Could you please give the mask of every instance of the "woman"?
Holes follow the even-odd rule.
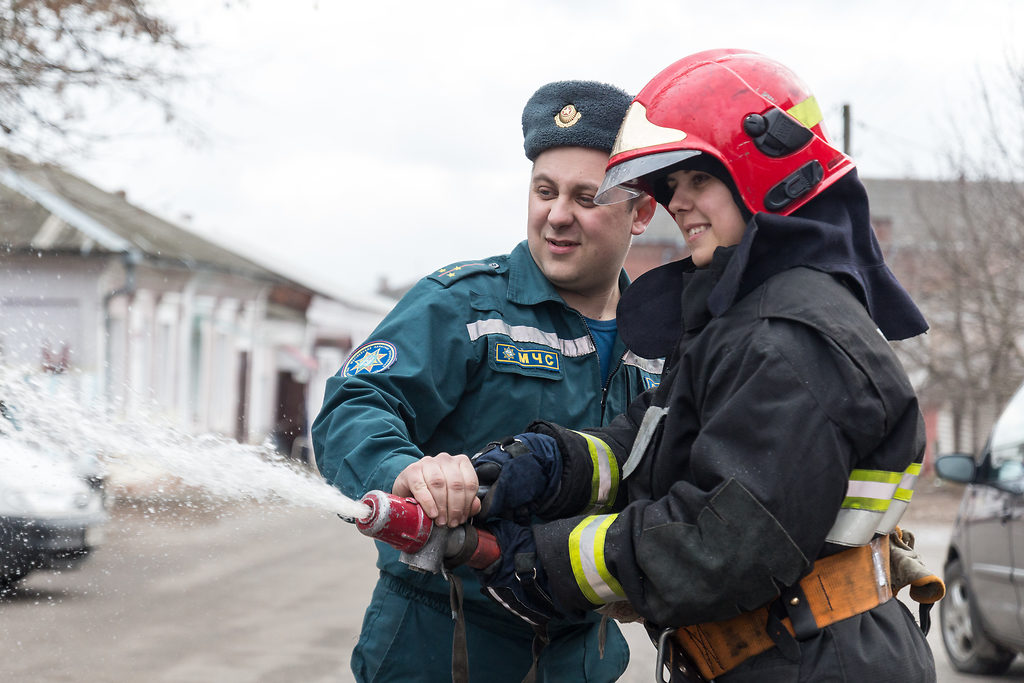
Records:
[[[480,577],[494,598],[534,622],[595,609],[635,612],[662,640],[662,654],[674,651],[677,677],[688,659],[705,678],[732,683],[776,681],[935,681],[934,663],[924,635],[907,609],[890,595],[889,538],[909,500],[924,450],[924,425],[913,389],[886,340],[908,338],[928,329],[922,315],[885,265],[870,225],[867,198],[851,160],[828,141],[814,97],[789,69],[761,55],[741,50],[713,50],[679,60],[653,79],[635,98],[620,130],[597,202],[614,202],[649,192],[672,214],[689,245],[692,257],[651,271],[629,287],[618,307],[620,330],[631,350],[645,357],[668,356],[661,385],[638,398],[623,415],[604,428],[575,432],[547,422],[534,423],[518,445],[495,448],[475,458],[480,480],[493,481],[484,508],[502,549],[502,561]],[[523,525],[524,509],[550,522]],[[544,485],[537,472],[552,473],[558,486]]]

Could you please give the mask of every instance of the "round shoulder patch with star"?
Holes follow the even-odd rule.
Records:
[[[355,350],[350,356],[344,367],[343,376],[347,377],[362,374],[371,374],[385,371],[393,365],[397,357],[397,349],[394,344],[386,341],[373,341],[365,343]]]

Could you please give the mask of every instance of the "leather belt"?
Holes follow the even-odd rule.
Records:
[[[889,542],[887,537],[880,537],[865,546],[855,547],[816,561],[811,572],[799,580],[799,590],[786,591],[781,599],[787,616],[780,621],[790,635],[798,640],[809,638],[820,629],[878,606],[892,597],[889,575]],[[770,604],[726,620],[683,627],[674,631],[674,639],[705,678],[712,679],[729,671],[747,659],[766,651],[777,644],[769,633]]]

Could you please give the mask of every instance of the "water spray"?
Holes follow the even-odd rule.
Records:
[[[301,470],[266,446],[249,446],[219,435],[190,435],[150,414],[134,418],[110,416],[102,407],[83,400],[65,378],[0,367],[0,395],[8,408],[17,409],[19,427],[5,436],[66,453],[99,453],[105,466],[115,471],[120,481],[137,477],[140,482],[166,482],[145,495],[167,496],[192,495],[177,489],[180,485],[196,489],[218,501],[244,500],[326,510],[357,526],[360,532],[402,550],[401,560],[415,571],[432,573],[464,564],[485,569],[501,556],[493,534],[468,525],[452,528],[435,525],[413,498],[404,498],[372,490],[359,501],[348,498],[320,477]]]
[[[493,534],[468,524],[453,528],[435,525],[413,497],[404,498],[373,489],[358,501],[367,509],[364,517],[340,517],[356,526],[365,535],[388,544],[402,552],[400,560],[413,570],[424,573],[438,573],[444,568],[466,565],[483,570],[500,558],[500,550]]]

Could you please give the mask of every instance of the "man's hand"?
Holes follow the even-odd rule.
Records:
[[[392,488],[392,494],[403,497],[414,497],[426,513],[436,524],[455,527],[465,523],[472,516],[479,512],[481,503],[476,497],[478,486],[477,475],[469,458],[465,455],[452,455],[442,452],[435,456],[422,458],[405,468],[397,477]]]

